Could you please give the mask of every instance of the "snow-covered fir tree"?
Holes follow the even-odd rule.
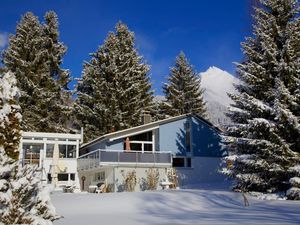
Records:
[[[20,100],[20,104],[22,109],[23,121],[23,129],[27,131],[62,132],[68,131],[66,124],[71,113],[71,107],[67,103],[71,98],[71,94],[67,91],[67,86],[70,80],[68,70],[61,69],[62,59],[66,51],[66,47],[59,41],[58,24],[57,15],[51,11],[45,14],[45,23],[41,24],[39,20],[36,16],[29,12],[23,16],[16,29],[16,34],[11,36],[9,40],[9,45],[3,54],[3,63],[7,70],[14,72],[20,89],[22,94]]]
[[[21,134],[20,125],[22,117],[20,113],[20,106],[18,105],[19,91],[16,85],[16,80],[13,73],[9,72],[0,77],[0,224],[8,225],[13,224],[26,224],[47,225],[51,225],[53,220],[57,219],[55,209],[52,205],[50,200],[48,191],[41,186],[39,175],[33,167],[19,165],[17,160],[19,143]]]
[[[299,49],[300,37],[300,21],[297,15],[300,9],[297,0],[260,0],[260,7],[255,10],[255,22],[253,36],[248,38],[242,45],[245,57],[245,61],[237,65],[237,72],[242,83],[236,86],[239,94],[231,96],[234,101],[229,114],[234,124],[227,129],[224,140],[231,155],[226,159],[232,161],[224,172],[237,178],[237,188],[246,191],[272,192],[285,191],[293,187],[293,191],[288,192],[289,198],[295,198],[297,189],[300,196],[298,181],[300,160],[299,150],[300,136],[299,115],[300,59]]]
[[[152,99],[151,85],[148,74],[149,70],[149,66],[144,62],[143,58],[139,55],[134,43],[134,33],[128,30],[127,26],[123,22],[118,22],[116,26],[116,32],[110,32],[104,43],[96,52],[91,54],[92,58],[89,62],[85,62],[82,77],[82,81],[78,84],[77,91],[78,96],[75,106],[75,111],[80,125],[84,127],[85,138],[89,140],[102,134],[141,124],[140,118],[143,111],[149,111],[151,107]]]
[[[169,116],[175,116],[184,114],[189,113],[195,113],[203,117],[206,117],[206,110],[205,103],[203,100],[203,91],[200,87],[201,80],[196,72],[195,72],[193,67],[185,56],[183,52],[179,52],[181,53],[176,57],[175,66],[170,69],[170,74],[168,78],[168,83],[164,84],[163,89],[164,94],[166,99],[163,106],[163,111],[165,111],[165,114]]]

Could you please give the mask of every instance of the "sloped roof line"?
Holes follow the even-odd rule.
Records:
[[[95,143],[109,138],[116,135],[120,134],[125,133],[143,128],[151,129],[152,127],[154,128],[160,125],[168,123],[175,121],[191,116],[193,116],[199,120],[205,123],[212,128],[218,132],[221,132],[221,130],[205,119],[198,115],[193,113],[187,113],[189,114],[185,114],[173,117],[167,118],[162,120],[156,121],[149,123],[133,127],[118,131],[109,133],[94,139],[91,141],[80,146],[82,147],[79,148],[83,148]]]

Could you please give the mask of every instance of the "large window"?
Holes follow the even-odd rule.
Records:
[[[69,173],[71,174],[65,173],[59,173],[57,177],[58,179],[58,181],[68,181],[70,177],[70,179],[71,181],[75,181],[75,173]],[[51,183],[52,181],[52,177],[51,173],[48,173],[47,175],[48,183]]]
[[[69,177],[67,173],[59,173],[57,177],[58,179],[58,181],[68,181],[68,177]]]
[[[40,155],[40,151],[43,150],[43,144],[31,143],[24,143],[23,145],[24,159],[24,163],[27,164],[37,164],[39,163]]]
[[[143,133],[133,136],[128,137],[130,146],[130,150],[137,151],[143,151],[148,152],[153,151],[153,144],[152,135],[152,131],[148,132]],[[124,141],[124,150],[126,150],[126,139],[128,138],[125,138]]]
[[[75,158],[76,156],[76,145],[59,145],[59,157],[62,158]]]
[[[150,132],[143,133],[133,136],[130,137],[130,140],[133,141],[152,141],[152,131],[148,131]]]

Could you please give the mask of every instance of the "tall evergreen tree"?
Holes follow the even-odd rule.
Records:
[[[170,74],[168,78],[168,83],[164,84],[163,89],[166,99],[163,108],[167,116],[175,116],[184,114],[189,113],[195,113],[203,117],[206,117],[206,110],[205,103],[203,99],[203,91],[200,87],[201,80],[196,72],[195,72],[193,67],[185,56],[183,52],[180,52],[176,59],[175,66],[170,69]]]
[[[299,49],[300,45],[300,21],[297,15],[300,6],[296,0],[260,0],[261,5],[255,11],[254,37],[247,38],[246,42],[242,44],[246,60],[237,66],[237,72],[243,83],[236,86],[239,94],[231,96],[234,101],[229,115],[235,124],[227,128],[225,140],[231,155],[227,159],[232,160],[233,164],[225,172],[237,178],[237,187],[245,191],[255,191],[268,192],[285,191],[293,185],[288,179],[300,175],[300,169],[295,173],[295,169],[300,162],[299,150],[300,136],[299,113],[300,59]]]
[[[18,156],[18,151],[21,133],[20,127],[21,121],[20,106],[18,105],[19,91],[16,85],[16,80],[14,76],[10,71],[2,76],[0,74],[0,169],[0,223],[5,225],[16,224],[52,224],[53,220],[57,219],[54,207],[52,206],[49,195],[46,189],[44,189],[40,182],[39,175],[32,166],[20,166],[17,160]]]
[[[41,24],[36,16],[28,11],[22,18],[16,29],[16,34],[11,36],[9,40],[9,45],[3,54],[3,63],[7,69],[15,73],[21,93],[20,104],[22,109],[23,119],[23,129],[27,131],[33,131],[60,132],[67,131],[65,125],[72,110],[65,104],[71,97],[67,90],[67,86],[70,80],[68,71],[61,68],[62,58],[66,52],[66,48],[59,40],[57,15],[53,12],[47,12],[45,16],[45,23]]]
[[[149,70],[149,66],[144,62],[143,58],[139,55],[134,43],[135,40],[133,32],[129,31],[125,24],[118,22],[116,26],[116,32],[110,32],[104,43],[96,52],[91,54],[92,58],[89,62],[85,62],[82,76],[82,80],[77,87],[77,93],[78,97],[76,101],[75,110],[80,124],[84,127],[86,139],[91,139],[105,133],[126,128],[140,124],[140,117],[143,110],[150,110],[152,99],[151,85],[148,74]]]

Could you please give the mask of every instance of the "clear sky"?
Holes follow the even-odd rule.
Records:
[[[0,49],[5,48],[7,34],[15,32],[15,26],[24,12],[31,11],[41,19],[47,10],[53,10],[58,14],[60,25],[60,39],[69,47],[62,67],[70,69],[72,77],[80,77],[81,75],[83,61],[90,59],[89,53],[94,52],[103,42],[108,32],[114,29],[115,24],[120,20],[127,24],[130,30],[135,32],[136,42],[139,52],[151,66],[150,76],[156,94],[161,94],[161,86],[169,72],[169,67],[173,65],[175,58],[182,49],[198,72],[203,72],[211,66],[216,66],[235,75],[235,69],[233,63],[241,61],[242,57],[240,42],[251,33],[250,0],[122,0],[35,0],[0,0]],[[74,82],[69,87],[73,88]]]

